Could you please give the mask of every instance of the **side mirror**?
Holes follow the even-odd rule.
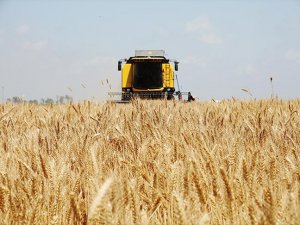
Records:
[[[174,62],[175,66],[175,71],[178,71],[178,66],[179,62],[176,61]]]
[[[122,67],[122,62],[120,61],[118,61],[118,71],[121,71]]]

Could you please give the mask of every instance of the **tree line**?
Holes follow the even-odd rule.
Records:
[[[57,96],[55,100],[51,98],[42,98],[39,100],[34,99],[32,100],[26,100],[21,97],[16,96],[7,99],[7,102],[14,103],[22,103],[39,104],[62,104],[71,103],[73,102],[73,98],[72,97],[68,95],[63,95],[65,96]]]

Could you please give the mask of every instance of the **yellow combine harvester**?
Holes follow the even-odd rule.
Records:
[[[152,99],[165,99],[172,100],[176,94],[181,101],[183,95],[188,93],[183,93],[179,90],[175,93],[175,78],[177,78],[174,71],[178,71],[178,66],[179,62],[175,60],[166,59],[164,50],[135,50],[135,56],[130,57],[129,59],[125,59],[119,60],[118,65],[118,70],[121,71],[122,76],[121,86],[122,84],[122,93],[118,93],[114,92],[108,94],[112,96],[121,95],[121,101],[128,101],[135,97],[141,98]]]

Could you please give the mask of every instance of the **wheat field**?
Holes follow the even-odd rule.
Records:
[[[146,101],[136,100],[129,104],[121,104],[86,102],[62,105],[1,104],[0,110],[0,224],[147,224],[151,225],[162,224],[174,225],[188,224],[300,224],[300,101],[276,99],[243,101],[231,99],[220,103],[208,102],[197,102],[189,103],[166,101]]]

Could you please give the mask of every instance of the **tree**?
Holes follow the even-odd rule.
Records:
[[[45,100],[45,104],[53,104],[54,102],[54,100],[50,98],[48,98]]]
[[[66,102],[68,103],[72,103],[73,102],[73,98],[70,96],[69,95],[65,95]]]
[[[71,96],[67,95],[63,96],[57,96],[56,104],[57,103],[62,104],[68,103],[72,103],[73,102],[73,98]]]
[[[59,102],[60,104],[64,104],[64,96],[59,96]]]
[[[15,103],[19,103],[23,102],[22,98],[18,97],[19,96],[15,96],[12,98],[12,102]]]
[[[38,104],[38,100],[34,100],[36,99],[32,100],[27,101],[31,104],[36,104],[37,105]]]

